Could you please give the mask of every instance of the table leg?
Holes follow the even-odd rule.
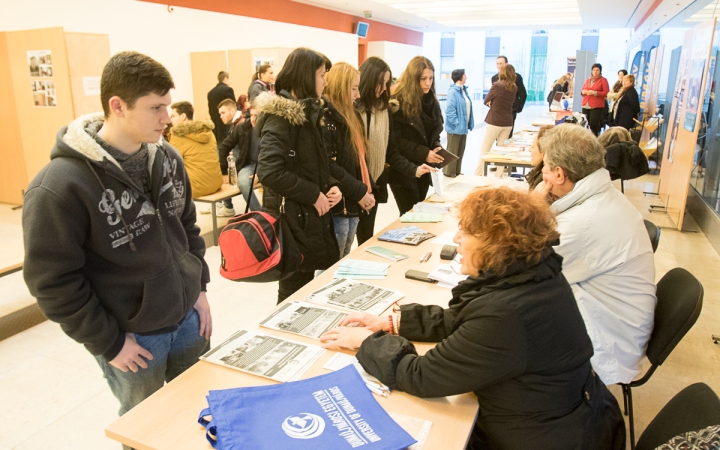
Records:
[[[217,220],[216,209],[216,202],[211,202],[211,210],[213,229],[213,233],[214,245],[217,246],[218,244]]]

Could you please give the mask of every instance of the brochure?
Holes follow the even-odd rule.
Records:
[[[409,256],[386,248],[379,246],[372,246],[365,249],[366,251],[376,255],[395,262],[400,261],[409,257]]]
[[[405,223],[435,223],[442,222],[443,218],[442,213],[412,212],[408,212],[400,217],[400,222]]]
[[[409,226],[387,231],[377,238],[380,240],[385,241],[413,245],[417,245],[426,240],[435,237],[435,234],[426,231],[416,226]]]
[[[306,299],[313,303],[333,306],[355,311],[359,311],[377,315],[381,314],[395,302],[405,295],[401,292],[379,287],[357,281],[342,278],[335,280],[309,295]]]
[[[224,342],[200,357],[200,359],[223,366],[282,382],[298,379],[317,359],[325,350],[319,346],[301,343],[245,330],[239,330]]]
[[[346,313],[302,302],[294,301],[285,304],[260,323],[261,326],[272,329],[305,336],[317,339],[326,332],[336,327],[340,320],[346,316]]]
[[[389,264],[369,261],[350,259],[343,259],[340,263],[339,267],[334,274],[335,278],[373,279],[383,279],[387,276],[389,268]]]

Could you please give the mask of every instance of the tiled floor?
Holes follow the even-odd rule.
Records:
[[[20,334],[0,342],[0,450],[119,449],[119,444],[104,437],[104,428],[116,418],[118,404],[110,392],[95,361],[83,347],[65,336],[57,324],[45,322]],[[705,301],[703,311],[697,323],[645,386],[634,390],[637,435],[641,433],[647,423],[672,396],[691,383],[703,381],[720,394],[720,346],[712,344],[710,335],[720,333],[720,258],[702,233],[682,233],[664,227],[655,259],[657,280],[673,267],[682,266],[698,277],[705,287]],[[206,258],[215,275],[207,288],[213,311],[214,325],[213,341],[217,343],[245,324],[256,322],[274,306],[277,289],[276,283],[264,284],[233,283],[216,275],[220,257],[217,247],[208,248]],[[22,260],[19,212],[12,212],[4,205],[0,205],[0,252],[9,264]],[[626,182],[626,194],[645,217],[660,225],[667,225],[662,214],[648,212],[648,206],[658,200],[643,195],[642,190],[653,190],[658,177],[649,175],[634,181]],[[471,173],[478,159],[478,148],[483,134],[480,126],[469,138],[464,171]],[[397,210],[392,202],[381,206],[378,216],[378,230],[397,218]],[[0,289],[5,297],[11,288],[23,292],[21,277],[17,277]],[[544,107],[529,107],[519,118],[529,120],[542,114]],[[611,389],[620,400],[620,390],[612,385]]]

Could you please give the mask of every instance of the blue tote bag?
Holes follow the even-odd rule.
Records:
[[[236,450],[252,448],[257,450],[287,448],[295,450],[339,449],[401,450],[417,442],[393,420],[377,402],[354,367],[348,366],[337,371],[305,380],[274,385],[211,391],[207,397],[209,407],[200,412],[199,423],[206,427],[209,442],[218,450]]]

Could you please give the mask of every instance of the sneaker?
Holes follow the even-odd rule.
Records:
[[[198,208],[199,213],[202,214],[210,214],[211,212],[211,208],[210,206],[206,206],[208,207]]]
[[[236,215],[234,208],[228,208],[224,206],[218,206],[216,210],[216,216],[219,217],[232,217]]]

